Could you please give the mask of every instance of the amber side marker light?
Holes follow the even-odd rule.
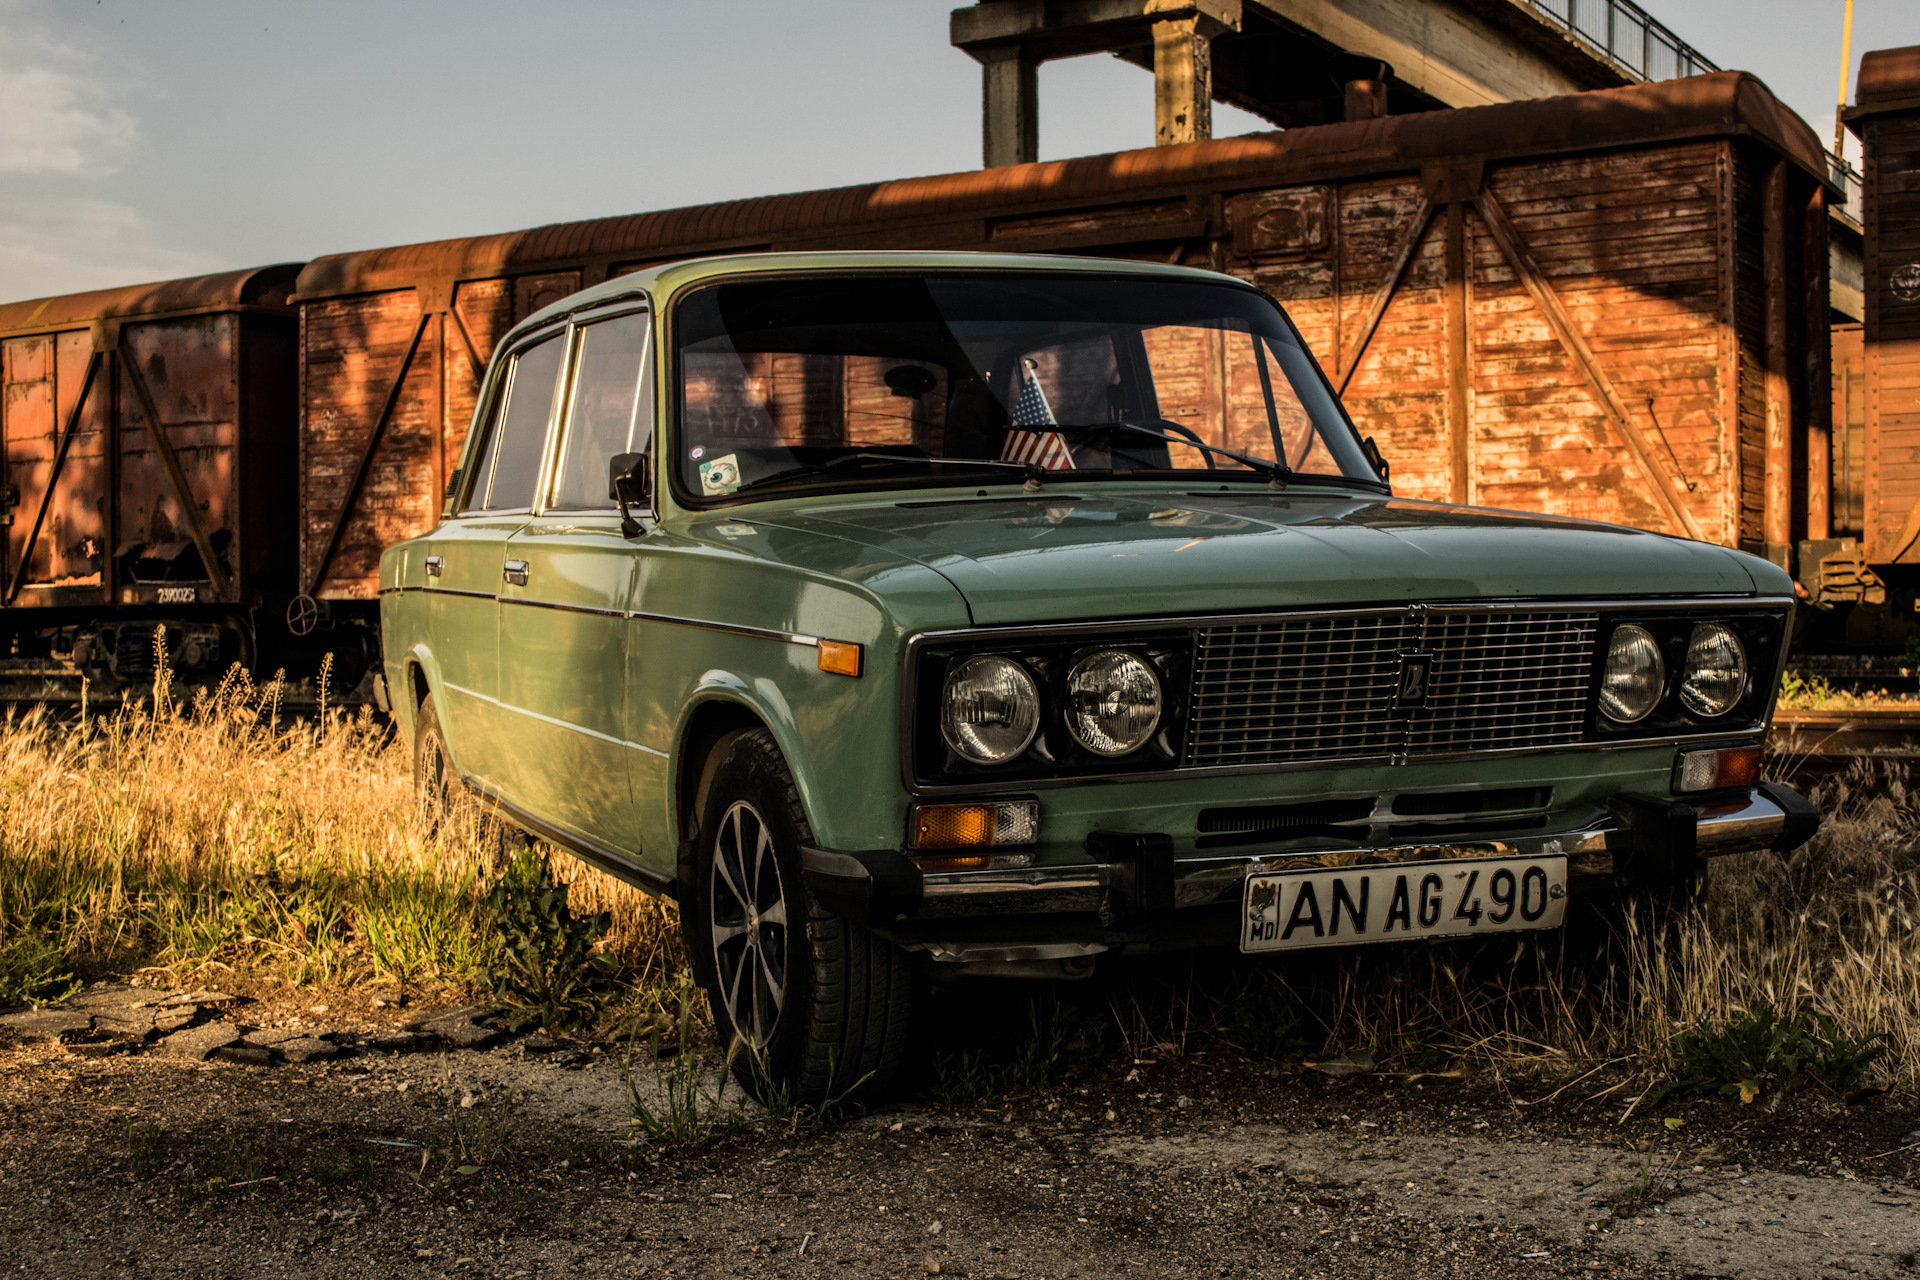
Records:
[[[857,678],[861,675],[861,646],[856,643],[821,640],[817,645],[817,666],[820,671]]]
[[[1756,785],[1761,779],[1763,749],[1759,744],[1681,753],[1676,761],[1673,785],[1675,792],[1696,792]]]

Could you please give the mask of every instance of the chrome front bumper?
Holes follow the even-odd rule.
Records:
[[[812,892],[826,905],[850,917],[885,927],[929,921],[1054,914],[1099,914],[1105,920],[1232,900],[1249,870],[1486,858],[1567,856],[1572,879],[1629,883],[1668,881],[1692,869],[1696,859],[1762,849],[1796,848],[1816,831],[1819,817],[1807,801],[1785,787],[1767,783],[1743,798],[1716,798],[1696,804],[1617,801],[1613,819],[1581,830],[1500,839],[1289,853],[1266,851],[1163,859],[1157,875],[1145,875],[1138,863],[1096,860],[1074,865],[923,873],[900,852],[848,853],[808,848],[802,851],[802,868]]]

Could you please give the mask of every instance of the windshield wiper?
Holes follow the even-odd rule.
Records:
[[[1052,425],[1048,429],[1059,433],[1102,434],[1122,431],[1172,444],[1182,445],[1231,459],[1267,475],[1270,489],[1283,492],[1293,472],[1286,464],[1206,443],[1198,439],[1157,431],[1149,427],[1124,421],[1077,425]]]
[[[841,455],[823,462],[788,470],[740,485],[734,492],[828,473],[854,464],[872,462],[904,463],[921,466],[956,465],[1013,470],[1022,473],[1027,488],[1037,491],[1045,471],[1036,464],[1017,461],[885,453],[871,451],[861,451]]]

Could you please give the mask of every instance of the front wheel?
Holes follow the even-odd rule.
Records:
[[[885,1086],[897,1069],[908,1039],[913,989],[907,958],[898,947],[814,903],[798,870],[800,849],[810,836],[796,790],[777,745],[765,730],[751,730],[722,743],[701,806],[691,910],[682,912],[683,929],[696,974],[706,990],[719,1038],[731,1047],[735,1075],[749,1092],[763,1097],[768,1089],[785,1090],[794,1102],[816,1105]]]

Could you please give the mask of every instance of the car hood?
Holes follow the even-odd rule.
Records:
[[[962,593],[976,625],[1003,625],[1079,619],[1476,598],[1689,596],[1792,589],[1773,566],[1716,546],[1626,528],[1548,516],[1296,488],[1292,491],[1109,495],[1048,494],[1028,497],[875,501],[753,514],[752,521],[856,543],[921,563],[944,575]]]

